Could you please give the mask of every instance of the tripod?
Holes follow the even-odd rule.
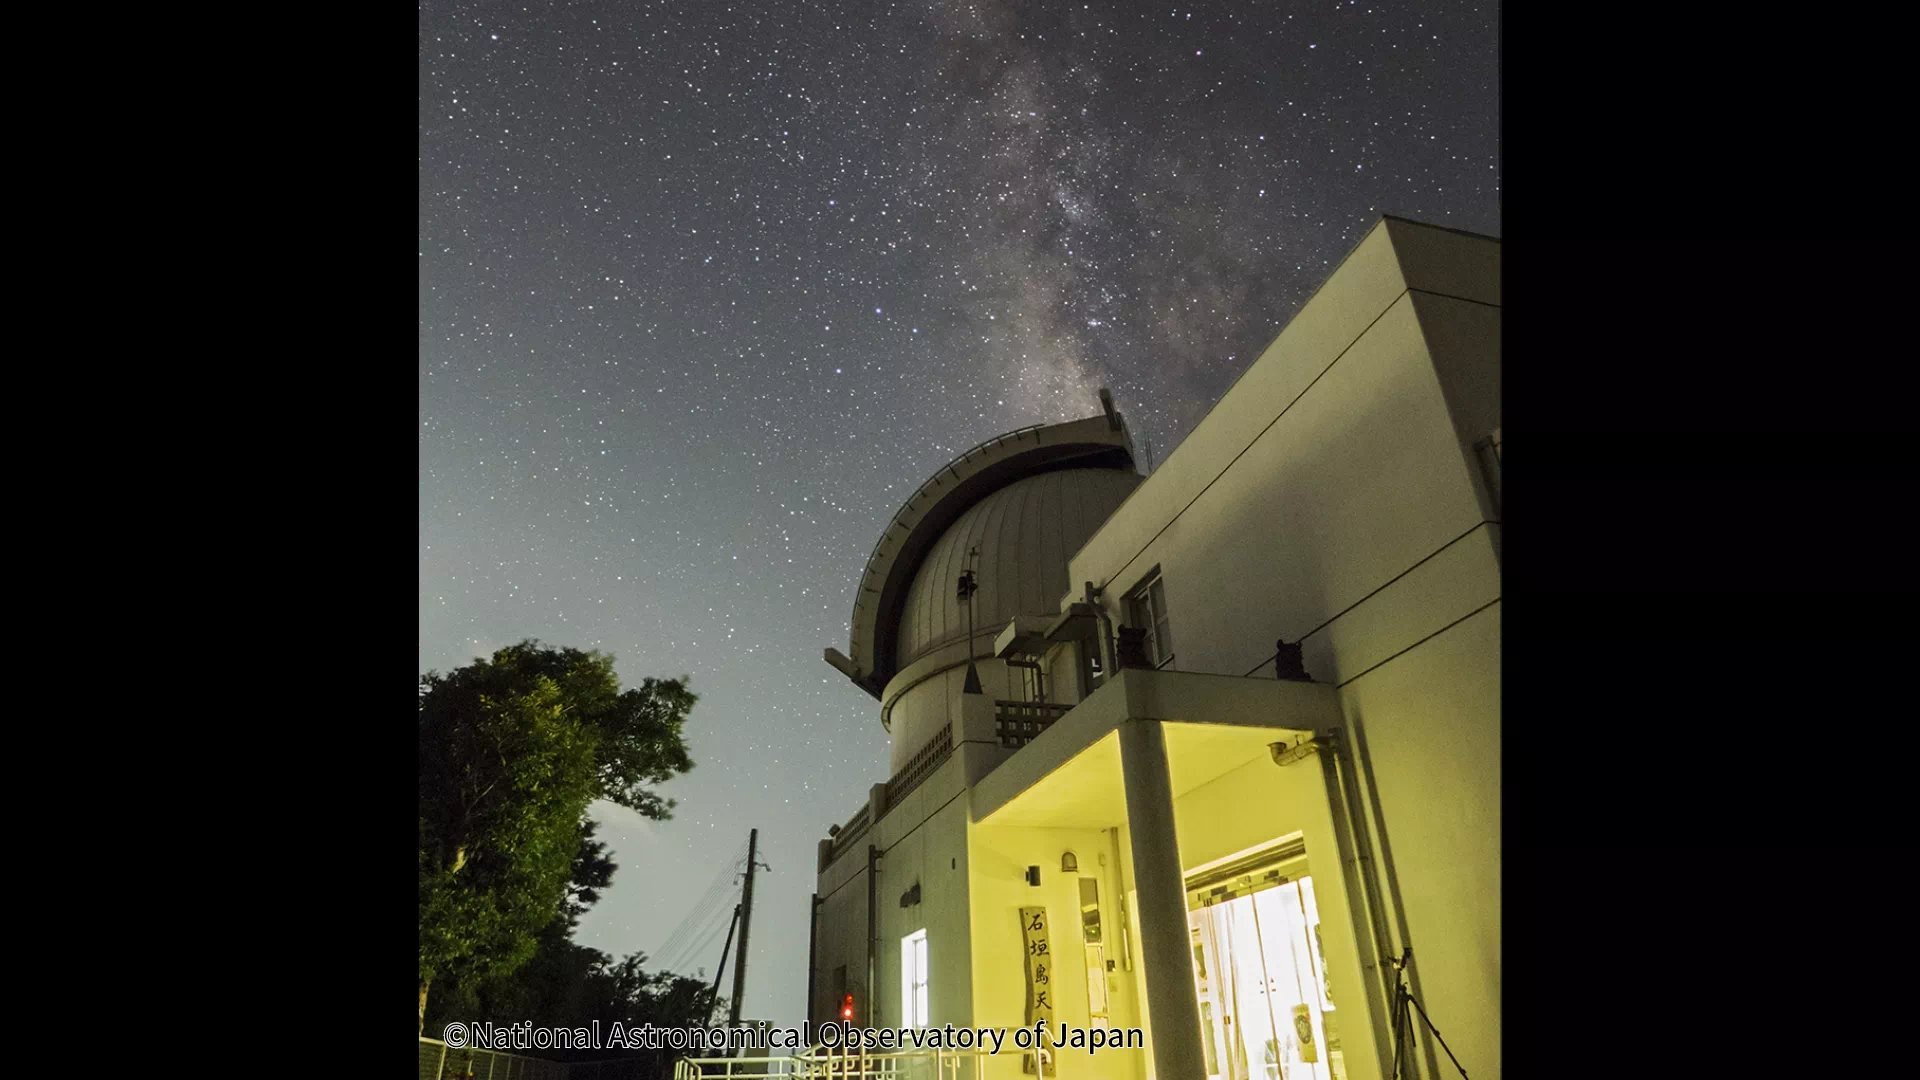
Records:
[[[1411,948],[1407,947],[1400,958],[1386,958],[1398,977],[1391,1022],[1394,1040],[1392,1080],[1399,1080],[1414,1075],[1411,1062],[1416,1046],[1412,1015],[1417,1011],[1419,1020],[1434,1041],[1443,1049],[1463,1080],[1468,1080],[1468,1075],[1453,1054],[1419,1002],[1413,997],[1407,978],[1406,969],[1411,959]]]

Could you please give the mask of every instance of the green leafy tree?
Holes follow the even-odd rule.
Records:
[[[533,957],[514,972],[471,983],[450,975],[436,981],[426,1016],[426,1030],[439,1031],[448,1021],[491,1022],[503,1026],[529,1021],[544,1027],[577,1029],[599,1024],[602,1031],[612,1032],[616,1020],[633,1029],[649,1024],[659,1027],[706,1026],[726,1005],[703,974],[697,978],[643,970],[644,956],[636,954],[617,962],[604,953],[571,940],[581,915],[598,899],[616,868],[603,843],[593,838],[598,825],[590,819],[583,824],[583,837],[561,912],[539,932]],[[552,1060],[578,1062],[623,1059],[622,1074],[637,1080],[671,1080],[678,1054],[667,1051],[554,1048],[539,1055]]]
[[[428,1012],[428,1031],[436,1031],[450,1021],[490,1021],[503,1026],[523,1022],[558,1028],[590,1027],[597,1020],[605,1032],[618,1020],[632,1028],[648,1022],[658,1026],[704,1026],[725,1003],[706,979],[644,970],[645,957],[636,953],[616,963],[608,954],[570,940],[564,919],[556,919],[538,934],[538,945],[531,959],[512,974],[492,977],[470,985],[451,979],[436,987]],[[594,1060],[628,1056],[616,1050],[570,1052],[555,1048],[540,1055],[555,1060]]]
[[[574,861],[563,911],[569,932],[577,926],[579,917],[592,905],[600,899],[602,891],[609,887],[617,866],[608,855],[606,843],[594,839],[599,823],[590,818],[583,820],[581,845]]]
[[[673,804],[651,788],[693,767],[681,733],[696,698],[683,680],[645,679],[640,687],[621,690],[610,656],[528,640],[443,676],[429,671],[419,682],[419,1020],[424,1030],[429,991],[435,977],[448,976],[471,986],[515,971],[536,954],[543,931],[559,918],[564,931],[609,881],[613,870],[584,815],[592,801],[606,799],[657,820],[669,818]]]

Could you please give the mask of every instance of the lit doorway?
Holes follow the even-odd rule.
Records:
[[[1346,1080],[1337,1011],[1329,987],[1319,928],[1319,912],[1301,841],[1295,837],[1188,875],[1189,918],[1201,1010],[1203,1051],[1211,1080]]]

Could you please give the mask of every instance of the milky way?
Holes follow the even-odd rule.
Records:
[[[444,669],[522,637],[614,652],[623,680],[688,673],[702,696],[690,734],[697,769],[667,788],[680,807],[666,824],[596,807],[623,869],[581,928],[583,942],[614,953],[656,952],[755,825],[772,871],[758,891],[747,1016],[800,1020],[815,841],[859,806],[888,761],[876,705],[820,660],[823,646],[844,648],[855,580],[882,525],[912,489],[958,451],[1009,428],[1096,413],[1095,389],[1110,386],[1136,434],[1162,460],[1382,213],[1499,235],[1495,6],[1463,3],[1227,3],[1210,5],[779,2],[426,3],[420,6],[420,667]],[[711,971],[719,939],[696,962]]]

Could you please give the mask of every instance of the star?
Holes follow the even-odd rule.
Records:
[[[689,673],[701,697],[687,728],[696,768],[663,788],[680,802],[670,822],[605,818],[619,871],[575,938],[616,958],[657,951],[751,827],[771,849],[807,851],[888,776],[892,750],[871,698],[819,660],[824,646],[844,648],[863,566],[903,500],[962,450],[1012,429],[1100,414],[1097,389],[1110,387],[1135,439],[1163,461],[1383,211],[1497,236],[1501,224],[1496,6],[1345,8],[1325,19],[1267,4],[1210,12],[1075,4],[651,5],[585,0],[554,10],[450,1],[422,7],[418,31],[419,667],[445,671],[523,637],[613,652],[622,682]],[[754,934],[753,1012],[793,1023],[806,980],[805,927],[793,913],[814,887],[810,857],[776,864],[764,883],[777,930]],[[719,939],[694,961],[712,969]]]

